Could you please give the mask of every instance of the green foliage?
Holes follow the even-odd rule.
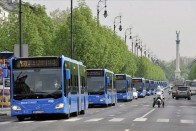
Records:
[[[194,64],[191,69],[189,75],[189,79],[192,80],[196,79],[196,64]]]
[[[138,77],[143,77],[148,79],[157,80],[167,80],[165,74],[161,68],[159,68],[161,67],[155,64],[150,61],[145,57],[141,57],[139,58],[138,59],[138,69],[136,75]]]
[[[80,0],[78,6],[73,9],[73,44],[74,48],[73,53],[73,58],[77,60],[82,61],[87,68],[106,68],[110,70],[114,71],[114,73],[121,73],[128,74],[134,76],[138,76],[156,80],[166,80],[165,75],[161,68],[150,61],[144,57],[138,57],[134,55],[129,51],[127,46],[125,42],[108,27],[99,25],[97,25],[97,21],[93,17],[91,9],[87,6],[84,0]],[[70,19],[70,10],[63,11],[57,10],[51,12],[49,17],[45,11],[44,6],[38,5],[33,5],[33,7],[28,3],[22,6],[23,14],[22,20],[23,26],[23,43],[28,44],[29,46],[29,56],[46,56],[44,55],[55,56],[64,55],[70,58],[70,51],[71,47],[70,38],[70,28],[71,24]],[[13,45],[19,42],[19,30],[17,25],[19,25],[18,18],[18,10],[14,10],[10,15],[9,20],[2,25],[0,29],[1,38],[0,39],[0,43],[6,43],[0,45],[0,49],[4,50],[6,47],[9,51],[13,51]]]

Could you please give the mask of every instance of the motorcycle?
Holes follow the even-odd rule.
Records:
[[[163,92],[156,92],[155,94],[155,98],[154,96],[153,100],[154,98],[153,107],[156,105],[159,107],[161,107],[161,104],[164,109],[164,101]]]

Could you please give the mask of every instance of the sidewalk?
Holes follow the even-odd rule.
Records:
[[[0,106],[0,116],[3,116],[10,115],[10,107],[2,108]]]

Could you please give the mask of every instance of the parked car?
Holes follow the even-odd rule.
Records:
[[[133,87],[133,99],[137,99],[138,97],[138,92],[135,87],[134,89]]]
[[[177,86],[176,88],[176,92],[175,97],[176,99],[183,98],[187,98],[189,101],[191,98],[191,94],[190,87],[188,86]]]

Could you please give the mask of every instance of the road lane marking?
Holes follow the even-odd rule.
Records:
[[[157,119],[156,123],[157,122],[169,122],[169,119]]]
[[[12,122],[0,122],[0,125],[4,124],[8,124]]]
[[[116,115],[109,115],[110,117],[114,117]]]
[[[138,121],[142,122],[147,120],[147,118],[137,118],[132,121]]]
[[[94,122],[102,120],[104,118],[92,118],[94,119],[90,119],[84,122]]]
[[[130,131],[130,129],[126,129],[123,131]]]
[[[151,110],[141,117],[142,118],[146,117],[148,115],[154,111],[156,109],[153,109]]]
[[[180,123],[191,124],[195,123],[192,121],[194,120],[180,120]]]
[[[20,122],[16,122],[22,124],[31,123],[35,121],[22,121]]]
[[[114,118],[108,121],[113,122],[119,122],[125,119],[123,118]]]
[[[65,120],[63,121],[67,121],[71,122],[81,120],[83,118],[70,118],[72,119]]]

